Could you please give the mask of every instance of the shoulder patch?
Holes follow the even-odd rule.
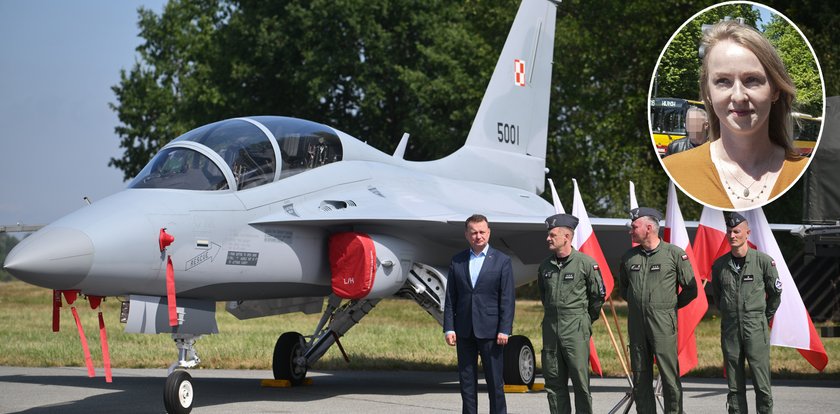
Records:
[[[683,254],[681,257],[682,260],[687,260],[688,258],[687,254]]]
[[[782,288],[782,282],[780,278],[777,278],[774,285],[777,290],[781,290]]]
[[[593,265],[593,270],[597,271],[599,270],[599,266],[596,264]]]
[[[775,267],[776,265],[775,261],[773,260],[771,260],[771,266]]]

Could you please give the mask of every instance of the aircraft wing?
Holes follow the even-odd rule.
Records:
[[[426,214],[422,211],[417,210],[410,212],[400,209],[391,210],[378,208],[350,207],[335,211],[311,211],[306,214],[295,212],[296,216],[286,211],[276,213],[251,221],[250,225],[257,227],[280,225],[311,226],[338,230],[345,227],[363,229],[369,226],[399,228],[421,233],[427,237],[450,241],[456,243],[463,240],[463,230],[464,222],[472,213],[454,211],[444,214]],[[546,253],[545,238],[546,232],[545,217],[496,214],[487,213],[492,232],[491,244],[504,246],[526,264],[540,263]]]
[[[321,214],[300,214],[294,215],[287,212],[276,213],[248,222],[253,226],[276,224],[282,224],[302,226],[315,226],[319,227],[348,225],[371,224],[412,227],[441,225],[461,227],[470,213],[432,214],[412,214],[388,212],[378,209],[369,209],[354,207],[336,211],[332,211]],[[535,216],[495,215],[489,214],[487,217],[493,231],[514,232],[522,232],[545,231],[545,216]]]

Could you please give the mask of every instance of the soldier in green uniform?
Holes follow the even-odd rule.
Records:
[[[633,373],[633,396],[639,413],[656,413],[656,405],[653,387],[653,361],[655,356],[662,382],[665,413],[682,414],[682,394],[677,353],[677,309],[689,303],[698,295],[693,272],[687,255],[683,249],[660,240],[658,233],[661,214],[653,208],[642,207],[631,210],[631,239],[638,245],[626,252],[621,259],[619,285],[621,294],[628,302],[628,329],[631,365]]]
[[[577,413],[593,413],[590,386],[588,363],[590,352],[591,323],[599,317],[601,307],[604,303],[605,289],[598,265],[593,258],[572,248],[572,239],[579,219],[566,213],[550,216],[546,221],[548,229],[547,243],[552,254],[539,266],[538,285],[544,309],[544,318],[542,324],[543,342],[542,365],[550,411],[552,414],[572,412],[567,383],[571,379],[575,395],[575,408]]]
[[[769,343],[770,334],[769,323],[780,304],[782,287],[774,261],[770,256],[749,247],[747,243],[750,232],[749,224],[743,216],[737,213],[729,213],[726,218],[727,236],[732,252],[717,259],[712,266],[712,282],[714,298],[721,314],[721,346],[724,358],[728,384],[727,404],[729,413],[748,413],[745,380],[745,360],[749,361],[756,395],[756,404],[758,413],[771,413],[773,405],[770,380]]]

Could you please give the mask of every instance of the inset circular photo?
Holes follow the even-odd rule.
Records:
[[[801,177],[818,147],[825,104],[824,84],[819,63],[811,45],[794,23],[776,10],[754,2],[737,1],[718,4],[700,11],[678,28],[661,53],[651,80],[649,95],[649,119],[652,143],[667,174],[682,191],[696,201],[713,208],[739,211],[761,207],[781,196]]]

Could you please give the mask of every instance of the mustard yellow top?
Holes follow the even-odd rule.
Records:
[[[722,209],[734,209],[711,158],[710,141],[698,147],[669,156],[663,159],[665,167],[675,182],[687,193],[706,204]],[[783,165],[769,196],[768,200],[772,200],[798,178],[803,169],[807,166],[808,158],[797,159],[785,159]]]

